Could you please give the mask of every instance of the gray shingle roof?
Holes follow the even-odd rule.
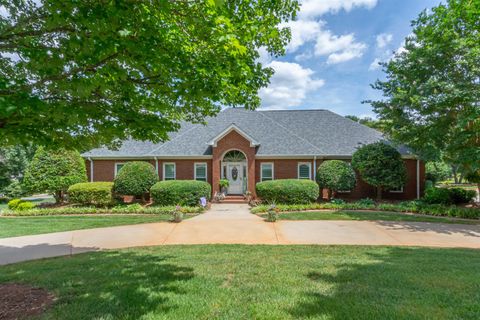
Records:
[[[179,131],[170,135],[170,140],[164,143],[155,143],[130,140],[124,142],[118,150],[109,150],[105,148],[94,149],[82,155],[86,157],[112,157],[181,156],[203,156],[212,154],[212,148],[208,143],[233,124],[260,144],[257,148],[257,155],[288,156],[310,155],[325,156],[351,156],[359,146],[386,139],[377,131],[327,110],[250,111],[243,108],[230,108],[222,111],[215,117],[206,118],[207,125],[183,123]],[[410,154],[408,149],[400,147],[399,151],[403,154]]]

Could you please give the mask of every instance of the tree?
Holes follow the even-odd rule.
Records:
[[[54,150],[48,150],[40,146],[36,152],[25,173],[24,182],[25,186],[32,192],[46,192],[50,193],[54,196],[57,203],[61,203],[64,199],[64,195],[70,186],[74,184],[87,181],[85,162],[80,155],[78,151],[74,151],[62,149]]]
[[[351,120],[359,123],[376,130],[381,132],[385,132],[384,125],[385,127],[385,120],[381,120],[375,119],[369,117],[365,117],[361,118],[357,116],[353,115],[346,115],[345,118],[347,118]]]
[[[141,196],[144,201],[144,195],[149,192],[151,187],[158,181],[158,176],[154,167],[150,163],[141,161],[135,161],[133,162],[129,162],[124,165],[117,174],[114,181],[114,190],[117,194],[126,195]]]
[[[0,191],[5,192],[8,190],[16,189],[15,190],[21,189],[21,182],[23,178],[24,172],[29,162],[32,158],[36,148],[31,145],[24,146],[18,145],[12,147],[0,148]],[[17,190],[15,194],[18,194]]]
[[[377,200],[381,199],[383,189],[389,189],[399,188],[405,185],[407,174],[405,164],[401,157],[401,154],[393,147],[382,142],[378,142],[372,144],[366,145],[359,148],[352,156],[352,165],[360,174],[363,180],[377,189]]]
[[[335,197],[337,191],[350,191],[355,187],[356,183],[356,175],[350,164],[344,161],[338,160],[331,160],[323,162],[318,168],[316,179],[321,189],[322,188],[328,189],[328,198]]]
[[[376,82],[372,87],[382,91],[385,99],[380,101],[370,101],[379,118],[387,121],[386,131],[391,138],[412,148],[421,154],[426,160],[436,160],[441,159],[459,168],[464,175],[480,173],[480,29],[478,21],[480,14],[480,1],[448,0],[446,5],[442,4],[428,11],[422,12],[416,20],[412,22],[413,32],[405,41],[405,49],[397,53],[391,61],[383,64],[383,69],[386,73],[386,80]]]
[[[168,139],[167,133],[178,129],[181,121],[201,122],[207,116],[215,115],[222,106],[243,106],[253,109],[260,105],[258,90],[267,85],[274,70],[262,66],[258,61],[260,48],[264,48],[273,56],[282,55],[290,38],[290,31],[281,25],[294,17],[298,8],[297,0],[268,1],[246,0],[213,0],[185,1],[164,0],[144,1],[74,1],[21,0],[1,2],[4,14],[0,15],[0,144],[12,145],[29,141],[39,145],[57,145],[82,150],[104,144],[111,144],[127,138],[156,141]]]
[[[425,166],[426,174],[426,179],[432,181],[434,184],[440,181],[446,180],[452,176],[452,167],[447,164],[443,162],[438,162],[433,161],[431,162],[427,162]]]

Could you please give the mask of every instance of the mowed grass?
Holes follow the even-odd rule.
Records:
[[[278,219],[283,220],[355,220],[359,221],[364,220],[402,221],[427,222],[451,223],[472,224],[480,224],[480,220],[474,220],[470,221],[466,220],[453,219],[446,217],[437,217],[414,215],[400,213],[376,211],[353,211],[344,210],[340,211],[305,211],[285,213],[278,213]],[[266,218],[266,213],[261,216]]]
[[[170,220],[172,215],[110,215],[108,216],[53,216],[19,217],[0,217],[0,238],[47,233],[74,230],[125,225],[131,224],[150,223]]]
[[[384,247],[328,246],[270,246],[204,245],[200,246],[166,246],[91,253],[67,257],[36,261],[0,267],[0,283],[23,283],[45,288],[53,292],[59,298],[53,307],[41,319],[410,319],[480,319],[480,252],[475,250]]]

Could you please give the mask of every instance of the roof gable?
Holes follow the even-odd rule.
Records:
[[[207,143],[209,145],[213,147],[216,147],[219,140],[220,140],[230,133],[230,132],[234,131],[241,135],[243,137],[250,142],[250,147],[255,147],[260,145],[260,143],[258,142],[242,130],[236,125],[233,123],[221,132],[211,140]]]

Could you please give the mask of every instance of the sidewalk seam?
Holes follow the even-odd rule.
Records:
[[[174,227],[171,230],[167,235],[164,240],[161,244],[162,245],[164,245],[167,241],[171,235],[175,230],[180,223],[175,223]]]
[[[277,223],[275,222],[274,221],[273,226],[276,239],[276,244],[280,244],[279,238],[277,233],[277,229],[276,227]]]

